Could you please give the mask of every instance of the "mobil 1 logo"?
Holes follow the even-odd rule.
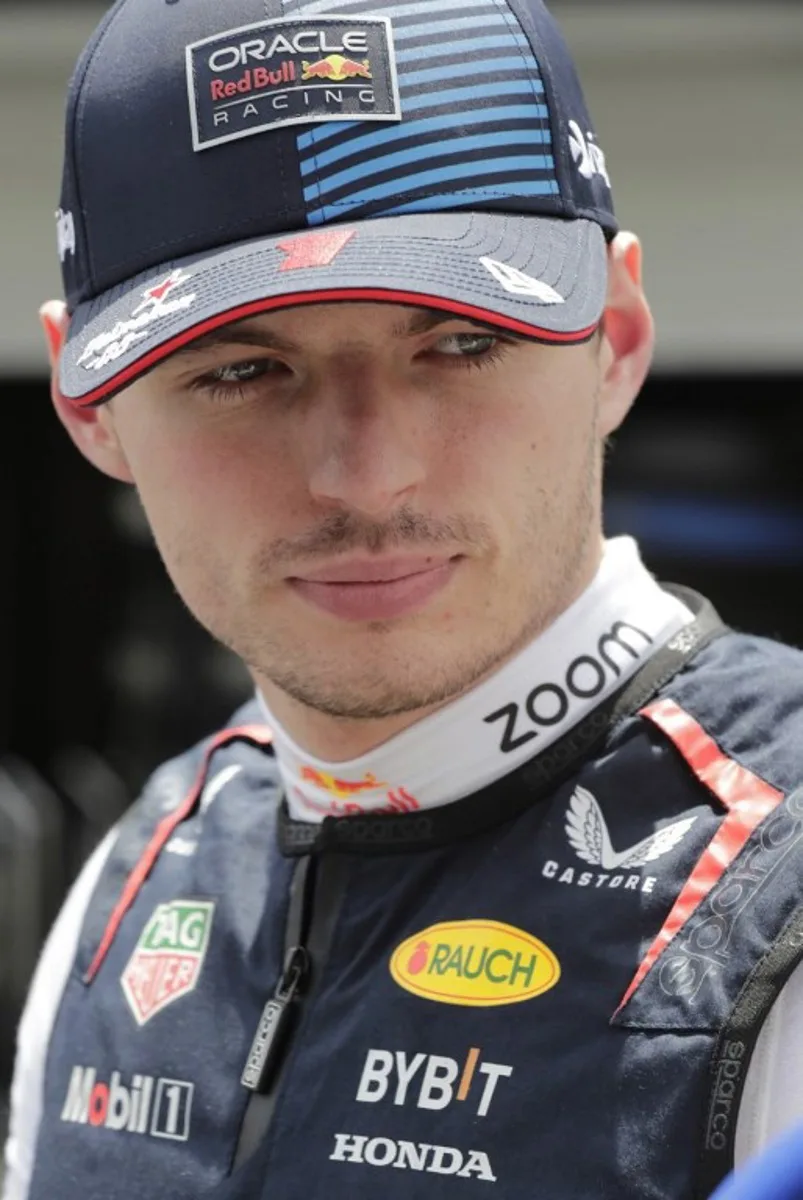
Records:
[[[95,1067],[76,1065],[72,1070],[60,1116],[62,1122],[88,1126],[94,1129],[181,1141],[189,1140],[194,1084],[184,1080],[162,1078],[136,1073],[124,1082],[120,1071],[114,1069],[108,1079],[102,1079]]]
[[[199,151],[282,126],[327,121],[400,121],[401,111],[390,19],[385,17],[336,17],[319,16],[272,20],[228,30],[188,46],[185,54],[194,150]]]

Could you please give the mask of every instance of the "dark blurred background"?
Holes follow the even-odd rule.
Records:
[[[607,529],[638,535],[648,564],[659,577],[696,586],[733,625],[803,646],[803,421],[803,280],[800,129],[803,16],[798,0],[752,4],[667,0],[555,0],[578,60],[614,181],[622,221],[642,234],[661,341],[655,372],[610,456],[607,491]],[[0,447],[0,526],[4,548],[0,598],[0,1092],[9,1073],[15,1022],[42,937],[68,884],[93,845],[128,805],[153,767],[221,723],[249,691],[245,671],[184,612],[161,568],[133,492],[94,473],[74,451],[49,408],[44,357],[35,318],[36,303],[59,292],[52,214],[57,204],[63,92],[73,61],[104,4],[99,0],[25,0],[24,4],[0,0],[0,402],[5,419]]]

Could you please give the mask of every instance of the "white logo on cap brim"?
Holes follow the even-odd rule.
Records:
[[[494,277],[508,293],[537,300],[543,304],[553,305],[565,303],[565,299],[554,288],[516,268],[488,257],[481,257],[480,262]]]
[[[98,335],[89,342],[77,361],[86,370],[101,370],[124,355],[133,345],[149,336],[156,322],[177,312],[189,308],[197,298],[196,292],[174,299],[167,298],[175,289],[189,280],[193,276],[179,268],[158,283],[141,293],[143,301],[133,309],[130,319],[117,322],[109,332]]]

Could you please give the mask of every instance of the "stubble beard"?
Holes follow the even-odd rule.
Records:
[[[573,602],[586,586],[589,561],[593,561],[593,543],[600,538],[599,500],[600,478],[600,453],[596,440],[591,445],[574,502],[558,521],[542,496],[527,515],[522,561],[535,564],[529,587],[522,587],[516,611],[506,616],[502,605],[498,614],[489,606],[485,623],[491,633],[486,643],[475,636],[469,646],[445,657],[442,649],[449,643],[438,630],[421,634],[412,650],[409,638],[402,638],[397,649],[392,647],[393,626],[374,623],[365,630],[365,655],[358,671],[354,671],[354,654],[339,654],[335,638],[334,653],[328,662],[278,630],[254,629],[226,642],[260,678],[267,680],[297,703],[320,714],[346,721],[372,721],[430,711],[458,698],[511,659],[539,635]],[[543,539],[544,521],[551,532],[546,546]],[[503,601],[508,592],[499,588]]]

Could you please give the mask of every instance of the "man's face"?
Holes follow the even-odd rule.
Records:
[[[601,465],[603,441],[621,424],[652,363],[654,329],[642,285],[639,239],[623,232],[611,244],[603,337],[581,347],[552,347],[518,340],[460,319],[402,306],[340,303],[267,314],[226,329],[174,356],[101,409],[77,411],[53,388],[56,410],[79,448],[102,471],[137,485],[168,570],[189,608],[206,627],[247,662],[280,720],[300,701],[307,713],[385,722],[369,728],[382,739],[467,689],[526,644],[571,604],[594,575],[601,553]],[[55,369],[68,322],[64,305],[53,301],[41,311]],[[373,735],[349,743],[356,754],[374,743]],[[344,748],[326,735],[326,753]]]
[[[465,321],[392,305],[334,304],[265,315],[220,332],[214,342],[174,356],[103,409],[101,419],[117,439],[175,586],[198,619],[251,666],[257,676],[317,710],[340,716],[376,717],[418,710],[459,694],[533,637],[574,598],[591,576],[598,560],[601,444],[609,429],[599,422],[602,366],[599,342],[567,349],[511,339]]]

